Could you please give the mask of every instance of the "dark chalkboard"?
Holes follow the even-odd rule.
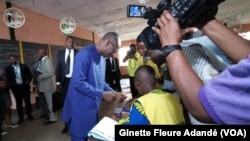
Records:
[[[12,40],[8,40],[0,39],[0,68],[3,70],[5,70],[5,67],[9,65],[10,65],[10,63],[9,56],[12,55],[17,55],[19,58],[20,60],[20,53],[19,46],[19,42],[17,41]]]
[[[30,43],[32,42],[22,42],[23,54],[24,63],[28,65],[31,71],[32,69],[33,71],[33,66],[36,60],[36,55],[39,49],[43,48],[48,50],[48,44]]]
[[[88,40],[79,38],[78,37],[74,37],[75,41],[75,45],[81,47],[83,47],[90,44],[93,44],[93,41]]]
[[[58,51],[63,50],[66,48],[63,46],[54,45],[50,45],[51,53],[51,59],[54,66],[54,71],[56,74],[56,67],[57,57]]]

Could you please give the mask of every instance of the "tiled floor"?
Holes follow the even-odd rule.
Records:
[[[59,119],[56,123],[49,125],[45,126],[42,124],[46,121],[43,119],[39,119],[40,113],[38,109],[36,109],[35,104],[35,94],[33,94],[31,99],[33,104],[34,110],[33,115],[35,119],[36,120],[32,121],[24,120],[23,124],[16,128],[5,128],[5,131],[9,132],[7,133],[9,134],[4,135],[2,139],[2,141],[70,141],[70,135],[68,134],[61,134],[61,130],[63,129],[64,125],[64,123]],[[117,103],[109,103],[104,101],[101,106],[100,113],[100,118],[107,115],[107,116],[112,114],[114,107],[117,106]],[[125,93],[128,97],[129,100],[131,97],[129,86],[129,80],[127,79],[123,79],[121,80],[122,92]],[[16,113],[14,111],[12,121],[15,122],[17,121]],[[58,114],[59,118],[61,112],[59,110]],[[15,106],[15,103],[13,103],[13,110]]]

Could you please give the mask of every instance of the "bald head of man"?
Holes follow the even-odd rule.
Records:
[[[146,65],[143,65],[141,66],[136,70],[134,78],[134,85],[137,90],[138,91],[140,96],[146,94],[155,89],[156,89],[156,82],[157,82],[155,77],[155,73],[154,69],[150,66]]]
[[[48,54],[46,49],[45,49],[42,48],[38,50],[37,56],[39,59],[40,61],[44,56],[48,56],[46,55]]]

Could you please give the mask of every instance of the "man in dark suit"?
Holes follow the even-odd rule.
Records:
[[[57,56],[56,75],[56,79],[57,91],[60,91],[62,95],[60,96],[62,96],[60,100],[61,105],[63,106],[64,101],[67,93],[69,83],[72,75],[73,69],[74,56],[76,55],[77,51],[78,50],[74,49],[74,37],[70,36],[67,36],[66,39],[66,48],[63,50],[59,51]],[[65,126],[63,130],[62,131],[63,134],[68,132],[68,127],[66,123],[65,122]]]
[[[121,78],[121,75],[119,67],[119,63],[118,59],[113,56],[111,57],[106,58],[106,81],[110,86],[112,88],[118,92],[121,92],[121,86],[120,82]]]
[[[7,66],[6,69],[6,77],[10,86],[16,101],[16,107],[18,114],[19,119],[18,123],[21,124],[23,123],[24,116],[23,109],[23,99],[25,103],[26,112],[28,120],[34,120],[33,116],[32,115],[32,111],[30,95],[30,83],[32,79],[32,75],[30,70],[29,67],[25,64],[20,63],[17,56],[15,55],[11,55],[10,58],[11,65]]]

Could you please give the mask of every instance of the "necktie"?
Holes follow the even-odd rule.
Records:
[[[68,74],[70,70],[70,54],[71,50],[69,50],[69,51],[66,62],[65,67],[65,74]]]
[[[115,68],[115,63],[113,58],[111,58],[112,64],[112,71],[113,71],[117,70]]]

